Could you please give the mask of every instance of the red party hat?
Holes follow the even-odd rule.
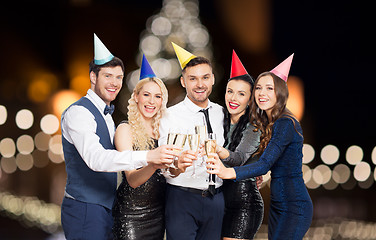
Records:
[[[232,78],[243,75],[248,74],[248,73],[241,62],[237,55],[235,51],[233,50],[232,58],[232,62],[231,69],[230,78]]]

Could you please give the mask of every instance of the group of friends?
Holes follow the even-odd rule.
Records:
[[[194,55],[178,45],[172,43],[182,70],[180,82],[186,93],[184,100],[167,109],[168,91],[162,80],[158,78],[143,55],[140,78],[128,102],[128,118],[116,127],[111,115],[115,109],[112,104],[122,87],[124,75],[124,63],[112,54],[94,33],[94,58],[89,65],[89,75],[91,86],[86,95],[67,108],[61,118],[62,139],[67,175],[67,181],[61,209],[62,228],[67,239],[88,239],[161,240],[166,236],[167,240],[178,240],[253,239],[263,221],[264,205],[259,189],[261,176],[271,171],[271,191],[268,221],[268,239],[302,239],[312,222],[313,206],[302,176],[302,158],[303,134],[299,121],[286,107],[288,96],[287,81],[293,54],[272,70],[260,74],[256,80],[248,73],[233,50],[231,72],[225,89],[225,108],[209,100],[215,80],[211,63],[206,57]],[[187,133],[193,132],[196,126],[205,123],[207,132],[216,134],[216,152],[206,154],[201,151],[167,144],[167,136],[172,129]],[[118,185],[118,173],[121,173],[121,183]]]

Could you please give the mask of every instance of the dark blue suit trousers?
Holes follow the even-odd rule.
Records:
[[[99,205],[95,204],[87,203],[79,201],[70,198],[64,197],[61,210],[61,217],[62,225],[66,239],[69,240],[79,239],[82,240],[108,240],[113,239],[112,228],[113,224],[113,220],[111,210]]]
[[[174,186],[168,184],[166,194],[166,206],[165,210],[166,216],[165,215],[166,223],[166,232],[167,240],[213,240],[221,238],[221,231],[224,212],[224,198],[222,192],[210,197],[209,196],[205,197],[200,194],[189,192]]]

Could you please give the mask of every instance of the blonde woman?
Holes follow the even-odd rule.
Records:
[[[164,221],[165,187],[165,179],[160,173],[161,170],[152,165],[148,166],[134,170],[122,172],[123,179],[117,191],[113,209],[114,224],[113,228],[114,238],[126,240],[143,239],[148,239],[163,240],[165,228]],[[168,97],[167,89],[162,81],[156,77],[144,55],[143,57],[140,80],[133,91],[132,95],[128,102],[128,122],[122,122],[118,127],[115,134],[115,143],[116,149],[120,151],[129,150],[146,150],[156,148],[158,145],[157,141],[159,137],[159,122],[165,110]]]

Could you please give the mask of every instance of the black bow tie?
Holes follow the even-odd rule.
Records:
[[[107,104],[104,110],[104,115],[107,115],[109,113],[111,116],[113,114],[115,107],[112,103],[109,107]]]

